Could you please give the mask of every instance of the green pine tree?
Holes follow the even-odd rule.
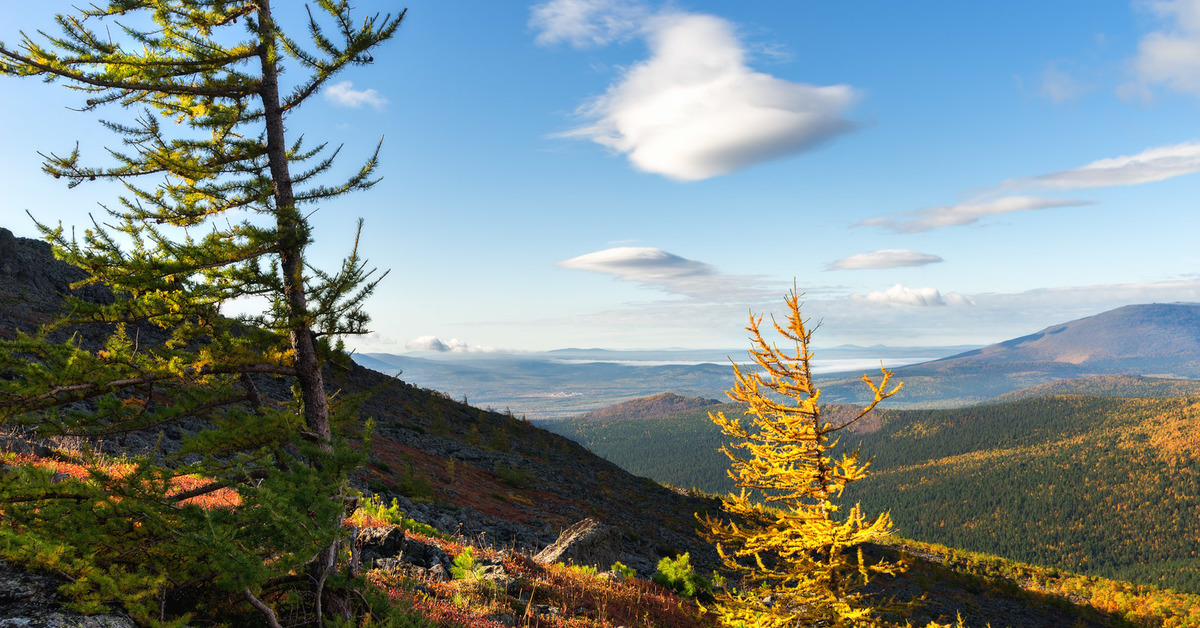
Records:
[[[310,147],[284,130],[288,118],[343,68],[372,63],[372,51],[394,35],[404,14],[355,19],[348,1],[318,0],[306,4],[308,28],[302,35],[281,31],[269,0],[108,0],[57,18],[59,34],[25,35],[15,48],[0,42],[0,74],[57,81],[84,93],[83,110],[110,108],[123,118],[102,123],[122,141],[94,163],[82,158],[79,149],[45,156],[44,171],[72,186],[99,179],[120,182],[126,191],[78,238],[58,226],[38,224],[60,258],[89,272],[87,283],[107,284],[116,298],[107,304],[71,299],[65,318],[0,346],[0,419],[8,428],[27,427],[47,436],[68,435],[97,440],[199,419],[205,428],[187,438],[178,454],[141,457],[122,467],[96,456],[80,455],[91,475],[85,480],[60,481],[52,472],[23,465],[8,465],[0,482],[0,555],[69,575],[68,591],[81,609],[116,601],[144,622],[212,605],[236,600],[274,624],[287,587],[306,604],[305,621],[320,623],[331,597],[325,582],[337,569],[345,480],[360,458],[348,440],[362,436],[348,404],[330,402],[323,367],[346,357],[339,337],[366,331],[363,302],[380,279],[353,250],[336,271],[319,271],[305,256],[314,235],[306,216],[314,205],[376,184],[377,149],[352,177],[332,184],[324,182],[338,152],[322,144]],[[259,314],[223,317],[230,301],[248,298],[267,303]],[[225,489],[237,491],[237,505],[205,508],[190,504]],[[73,332],[98,326],[110,334],[103,346],[93,346]],[[180,479],[204,477],[203,485],[183,491]],[[292,391],[290,399],[276,400],[263,387]],[[312,582],[311,591],[295,592],[295,581]]]

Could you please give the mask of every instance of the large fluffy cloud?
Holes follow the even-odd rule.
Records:
[[[730,173],[761,162],[805,151],[855,127],[844,115],[856,99],[856,91],[847,85],[817,86],[791,82],[752,70],[746,63],[746,51],[730,22],[713,16],[678,12],[643,15],[637,34],[645,38],[650,49],[650,58],[631,67],[603,94],[580,108],[589,123],[560,135],[585,138],[623,153],[637,169],[690,182]],[[631,4],[590,0],[559,0],[535,7],[533,25],[541,29],[539,41],[603,42],[627,30]]]
[[[1137,54],[1132,62],[1134,81],[1122,87],[1122,92],[1127,95],[1148,97],[1153,86],[1161,85],[1175,90],[1200,96],[1200,0],[1153,0],[1140,3],[1163,20],[1162,28],[1147,34],[1139,41]]]
[[[944,260],[939,256],[906,249],[885,249],[858,254],[831,262],[827,267],[830,270],[887,269],[904,267],[921,266],[940,262]]]

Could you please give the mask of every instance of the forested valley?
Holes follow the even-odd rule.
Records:
[[[870,476],[846,489],[846,503],[861,502],[867,512],[890,510],[901,536],[1092,574],[1200,593],[1200,573],[1196,560],[1200,523],[1193,515],[1200,508],[1197,449],[1200,397],[1151,399],[1066,395],[1049,396],[949,410],[881,410],[875,431],[843,432],[838,448],[844,451],[856,449],[873,461]],[[678,486],[725,494],[732,488],[718,430],[708,418],[708,410],[739,414],[742,408],[729,404],[662,417],[597,422],[565,421],[551,426],[632,472]]]

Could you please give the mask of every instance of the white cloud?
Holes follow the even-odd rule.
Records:
[[[712,302],[731,302],[756,301],[768,294],[774,296],[780,291],[775,287],[765,288],[761,277],[722,274],[709,264],[688,259],[654,247],[616,247],[579,256],[557,263],[558,267],[612,275],[619,280],[636,282],[650,288]]]
[[[1180,144],[1149,148],[1137,154],[1099,160],[1074,169],[1037,176],[1005,181],[998,187],[1009,188],[1082,189],[1129,185],[1160,181],[1200,171],[1200,142],[1194,141]]]
[[[943,295],[935,288],[930,287],[920,288],[911,288],[897,284],[886,290],[869,292],[864,295],[855,294],[850,297],[852,301],[866,302],[874,305],[921,306],[971,305],[971,300],[965,296],[955,293]]]
[[[327,87],[324,93],[327,99],[338,106],[353,108],[359,108],[365,105],[378,109],[383,108],[389,101],[375,89],[355,90],[351,81],[343,81]]]
[[[406,348],[411,351],[425,351],[447,353],[486,353],[495,352],[495,348],[484,346],[470,345],[456,338],[445,340],[433,335],[428,335],[415,338],[406,343]]]
[[[1200,96],[1200,0],[1153,0],[1139,3],[1164,20],[1163,28],[1149,33],[1142,38],[1138,45],[1138,52],[1132,61],[1134,80],[1118,89],[1123,94],[1147,98],[1151,96],[1151,86],[1162,85],[1177,91],[1185,92]]]
[[[627,37],[640,30],[649,13],[645,6],[637,2],[626,0],[554,0],[532,8],[529,25],[538,31],[536,43],[546,45],[567,42],[578,48],[604,45]]]
[[[938,227],[967,225],[975,223],[987,216],[1051,208],[1086,206],[1095,202],[1075,199],[1023,196],[1005,196],[989,200],[971,201],[949,206],[933,207],[905,213],[897,214],[897,218],[881,217],[861,221],[854,226],[878,226],[902,233],[911,233],[924,232]]]
[[[830,270],[885,269],[904,267],[919,266],[942,262],[942,258],[936,255],[922,253],[906,249],[887,249],[858,254],[831,262],[826,268]]]
[[[562,0],[535,7],[533,24],[541,28],[537,41],[607,42],[618,35],[634,32],[647,40],[651,57],[631,67],[602,95],[586,103],[579,111],[592,122],[559,136],[585,138],[625,154],[636,169],[684,181],[699,180],[734,172],[755,164],[809,150],[856,127],[843,116],[857,98],[857,92],[848,85],[819,86],[791,82],[753,71],[746,64],[746,49],[731,23],[715,16],[678,12],[637,15],[638,29],[628,23],[640,5],[589,0]]]
[[[643,282],[643,283],[704,275],[716,274],[713,267],[704,263],[680,257],[658,248],[646,247],[616,247],[579,256],[559,263],[559,267],[597,272],[615,275],[622,279]]]

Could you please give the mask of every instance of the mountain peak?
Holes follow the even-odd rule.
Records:
[[[1200,303],[1153,303],[1124,306],[1095,315],[1048,327],[1038,332],[939,360],[929,364],[963,362],[1055,362],[1082,365],[1117,360],[1194,360],[1200,357]]]

